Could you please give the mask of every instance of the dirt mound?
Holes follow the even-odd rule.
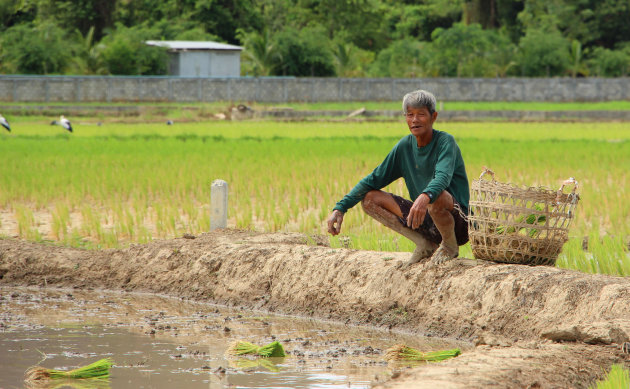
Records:
[[[233,305],[409,330],[426,335],[455,337],[493,346],[458,358],[450,362],[421,369],[426,372],[456,366],[455,371],[461,371],[468,358],[474,363],[491,368],[493,363],[504,365],[505,370],[493,371],[496,381],[506,383],[507,375],[515,375],[503,354],[513,355],[513,367],[524,371],[521,383],[555,386],[559,382],[576,385],[592,380],[616,360],[629,364],[627,354],[621,354],[617,345],[630,340],[630,279],[588,274],[548,267],[532,267],[498,264],[465,259],[454,260],[443,265],[419,264],[406,269],[399,268],[409,253],[390,253],[328,248],[322,241],[299,234],[261,234],[245,231],[222,230],[189,239],[158,241],[121,250],[88,251],[13,240],[0,240],[0,283],[8,285],[29,285],[116,289],[155,292]],[[556,358],[555,368],[558,381],[532,379],[545,370],[542,358]],[[466,387],[474,386],[474,374],[460,378]],[[592,361],[591,365],[581,363],[582,355]],[[423,378],[414,377],[407,378],[421,385]],[[570,342],[559,348],[552,341]],[[578,352],[574,359],[561,354]],[[460,381],[454,379],[446,380],[454,385]],[[483,373],[479,380],[491,378]],[[583,369],[572,374],[570,369]]]

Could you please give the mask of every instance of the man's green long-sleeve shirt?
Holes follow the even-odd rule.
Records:
[[[462,207],[464,212],[468,213],[469,199],[469,185],[462,156],[459,148],[452,135],[434,129],[431,142],[423,147],[418,147],[416,138],[410,134],[400,140],[390,152],[381,164],[359,182],[334,208],[345,213],[349,209],[361,201],[368,191],[381,189],[397,179],[403,176],[412,202],[421,194],[425,192],[432,194],[432,203],[443,190],[447,190],[459,203]]]

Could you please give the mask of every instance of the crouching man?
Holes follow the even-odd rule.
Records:
[[[402,104],[403,110],[410,133],[399,141],[380,164],[337,203],[328,219],[328,232],[335,236],[340,233],[345,212],[361,201],[364,211],[369,215],[386,226],[413,241],[416,247],[407,265],[431,258],[434,263],[441,263],[459,256],[459,246],[468,242],[467,216],[469,199],[469,187],[464,162],[459,148],[452,135],[434,129],[433,125],[437,118],[435,97],[427,91],[419,90],[405,94]],[[380,190],[402,176],[412,201]]]

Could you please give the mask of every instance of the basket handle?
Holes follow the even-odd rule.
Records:
[[[574,184],[573,188],[571,192],[574,195],[578,187],[578,181],[573,177],[567,178],[569,179],[564,180],[561,186],[558,190],[556,199],[556,203],[557,205],[560,201],[560,197],[562,196],[564,188],[567,185]]]
[[[483,170],[479,177],[480,180],[484,175],[489,174],[491,175],[493,181],[495,180],[494,173],[492,170],[485,166],[483,166]]]

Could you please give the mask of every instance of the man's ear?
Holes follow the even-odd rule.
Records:
[[[438,114],[438,113],[436,110],[432,115],[432,122],[435,122],[437,118]]]

